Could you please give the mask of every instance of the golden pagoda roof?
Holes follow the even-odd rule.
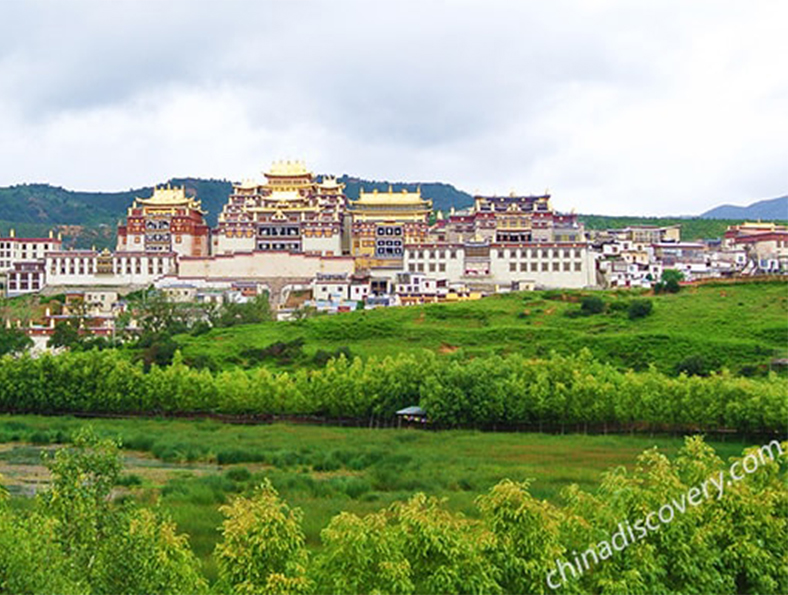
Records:
[[[149,198],[145,198],[137,197],[134,202],[147,207],[167,207],[184,206],[196,209],[201,210],[200,201],[186,195],[185,190],[185,186],[173,187],[168,184],[167,187],[154,187],[153,195]]]
[[[303,200],[304,197],[296,190],[284,190],[276,189],[271,191],[269,195],[265,197],[267,201],[268,200],[284,201]]]
[[[282,160],[273,162],[270,168],[265,174],[267,176],[284,176],[291,177],[312,175],[306,166],[303,160]]]
[[[338,182],[335,176],[323,176],[319,186],[324,189],[343,189],[345,185]]]
[[[398,206],[402,205],[425,206],[430,205],[430,201],[421,197],[420,190],[414,192],[409,192],[404,189],[399,192],[395,192],[390,189],[386,192],[380,192],[376,189],[371,192],[366,192],[362,189],[359,194],[359,198],[352,203],[360,206],[367,205],[387,205]]]
[[[259,182],[250,178],[248,178],[235,185],[236,188],[241,189],[255,189],[261,185]]]

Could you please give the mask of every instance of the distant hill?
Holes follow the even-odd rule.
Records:
[[[12,226],[19,236],[43,236],[52,228],[62,231],[67,247],[115,247],[117,222],[125,218],[127,209],[136,197],[150,197],[153,190],[152,185],[120,192],[87,192],[73,191],[46,184],[24,184],[0,188],[0,235],[5,235]],[[589,229],[615,228],[630,225],[662,225],[682,224],[682,238],[689,240],[721,237],[728,225],[740,223],[746,219],[788,220],[788,196],[759,202],[747,207],[721,206],[695,218],[675,218],[625,217],[594,215],[579,215]],[[360,189],[386,191],[390,184],[394,191],[421,189],[422,196],[431,199],[436,210],[448,211],[453,207],[459,209],[473,205],[473,197],[450,184],[435,182],[395,182],[368,180],[344,174],[338,180],[346,185],[345,192],[351,200],[358,198]],[[232,183],[226,180],[191,178],[174,178],[163,183],[185,186],[188,195],[200,197],[209,225],[215,226],[220,212],[232,190]]]
[[[125,218],[127,209],[136,197],[150,197],[153,190],[152,185],[119,192],[88,192],[74,191],[46,184],[24,184],[0,188],[0,234],[6,234],[13,226],[18,236],[43,236],[51,229],[62,231],[67,246],[85,248],[94,245],[99,248],[115,246],[117,221]],[[187,194],[198,197],[207,213],[207,222],[215,227],[220,212],[232,190],[232,182],[225,180],[190,178],[174,178],[163,183],[185,186]],[[452,207],[463,208],[473,204],[472,196],[448,184],[438,183],[397,183],[391,185],[398,191],[404,188],[412,191],[421,186],[422,195],[433,200],[434,208],[447,211]],[[346,193],[351,198],[357,198],[361,187],[367,190],[388,188],[390,182],[366,180],[345,175],[339,180],[346,184]]]
[[[473,205],[474,201],[472,195],[460,190],[449,184],[436,182],[401,182],[373,181],[344,175],[337,180],[346,185],[345,192],[350,199],[357,199],[361,188],[368,192],[376,189],[380,191],[387,191],[390,185],[393,191],[398,192],[403,189],[412,192],[420,188],[422,196],[433,201],[434,210],[448,211],[453,207],[457,209],[465,208]]]
[[[63,232],[68,247],[88,247],[95,244],[98,248],[114,247],[117,221],[125,218],[127,209],[136,197],[150,197],[153,190],[152,185],[121,192],[89,192],[73,191],[46,184],[25,184],[0,188],[0,231],[4,236],[12,226],[19,236],[41,236],[53,228]],[[185,185],[188,194],[198,196],[208,213],[208,220],[213,225],[232,188],[231,182],[224,180],[206,180],[194,178],[175,178],[167,182],[177,185]]]
[[[753,203],[745,207],[730,205],[724,205],[716,207],[700,215],[701,218],[714,219],[783,220],[788,219],[788,195],[776,198],[763,200]]]

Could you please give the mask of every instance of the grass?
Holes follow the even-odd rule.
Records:
[[[332,352],[347,346],[353,355],[384,357],[403,352],[418,353],[424,349],[456,357],[475,357],[516,352],[529,356],[547,356],[551,350],[567,354],[587,347],[598,358],[623,368],[642,369],[652,364],[665,373],[673,373],[679,363],[690,356],[701,356],[712,369],[727,368],[735,373],[764,371],[772,358],[788,356],[788,292],[784,281],[686,287],[678,294],[648,296],[654,303],[652,315],[631,321],[626,313],[626,303],[644,294],[643,290],[594,292],[603,297],[609,309],[601,315],[571,317],[566,314],[579,309],[579,300],[592,292],[572,291],[544,291],[495,295],[475,302],[382,309],[317,317],[297,322],[275,322],[214,330],[200,337],[180,336],[176,338],[187,362],[219,369],[260,366],[244,355],[277,342],[304,341],[302,358],[284,361],[265,359],[262,365],[283,370],[313,365],[312,359],[319,350]]]
[[[505,477],[515,480],[533,479],[531,490],[535,497],[560,503],[560,490],[573,482],[590,491],[596,487],[603,472],[620,464],[632,468],[638,454],[655,444],[671,457],[682,444],[682,438],[491,433],[468,431],[378,430],[281,424],[254,426],[228,425],[209,420],[96,420],[89,422],[100,435],[121,439],[126,448],[126,469],[117,489],[149,504],[159,500],[189,539],[196,553],[206,564],[208,577],[216,576],[210,555],[220,535],[218,529],[223,518],[217,507],[237,494],[247,494],[267,476],[285,499],[304,511],[304,528],[310,548],[319,547],[319,535],[332,516],[343,510],[365,515],[420,491],[446,498],[449,509],[476,516],[475,499]],[[86,421],[68,417],[0,416],[0,437],[14,442],[0,446],[0,473],[10,479],[16,462],[26,465],[26,473],[47,445],[31,446],[31,436],[68,436]],[[745,444],[734,442],[712,443],[723,458],[740,453]]]

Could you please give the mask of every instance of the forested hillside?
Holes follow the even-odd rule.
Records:
[[[406,182],[371,181],[345,175],[338,180],[346,185],[345,192],[350,199],[357,199],[362,188],[368,193],[374,190],[387,191],[390,186],[397,193],[403,189],[412,192],[420,188],[422,196],[432,200],[434,209],[447,212],[453,207],[457,209],[465,208],[473,205],[473,196],[449,184],[434,182]]]
[[[729,226],[742,223],[746,219],[711,219],[699,217],[641,217],[619,216],[589,215],[580,215],[579,219],[585,223],[587,230],[599,230],[620,228],[641,225],[660,226],[681,225],[681,240],[690,241],[701,239],[708,239],[721,238]],[[788,222],[780,221],[784,224]]]
[[[136,197],[150,197],[153,190],[152,185],[120,192],[90,192],[74,191],[46,184],[24,184],[0,189],[0,232],[6,234],[12,226],[19,236],[42,236],[52,229],[62,231],[67,247],[114,247],[117,221],[124,219],[128,208]],[[208,220],[213,225],[231,190],[231,183],[223,180],[205,180],[193,178],[175,178],[164,183],[186,186],[187,193],[198,196],[208,213]]]
[[[69,190],[46,184],[25,184],[0,188],[0,232],[5,233],[13,226],[18,235],[39,236],[47,234],[50,229],[62,231],[67,247],[114,247],[117,221],[125,219],[127,209],[136,197],[149,197],[152,193],[152,186],[148,186],[116,192],[86,192]],[[729,225],[741,223],[744,219],[712,219],[699,217],[689,218],[579,215],[588,229],[605,229],[636,225],[681,225],[683,239],[720,238]],[[351,199],[357,199],[361,189],[385,191],[390,187],[395,191],[420,189],[423,196],[433,201],[434,209],[448,212],[452,207],[458,209],[473,205],[473,196],[449,184],[437,182],[395,182],[368,180],[343,174],[338,180],[346,185],[346,194]],[[215,227],[220,212],[232,190],[232,182],[225,180],[190,178],[174,178],[161,183],[185,186],[188,194],[201,199],[208,223]],[[559,196],[555,205],[561,211],[561,202]]]

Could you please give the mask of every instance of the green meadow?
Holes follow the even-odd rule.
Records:
[[[264,365],[273,369],[289,369],[317,364],[322,357],[348,348],[353,356],[383,357],[403,352],[417,353],[424,349],[447,355],[474,357],[496,354],[519,353],[529,356],[546,356],[552,351],[566,354],[589,348],[597,359],[624,368],[643,369],[652,364],[665,373],[673,373],[679,363],[688,358],[701,358],[709,370],[729,369],[732,373],[763,373],[774,358],[788,356],[788,285],[783,281],[708,285],[683,288],[680,293],[653,296],[639,289],[601,292],[558,291],[500,294],[472,302],[381,309],[335,315],[323,315],[292,322],[273,322],[215,330],[200,336],[176,336],[187,364],[218,369]],[[572,317],[584,296],[600,295],[608,307],[603,314]],[[653,311],[648,317],[632,320],[627,316],[627,305],[632,299],[644,297],[653,301]],[[267,355],[278,344],[286,349]]]
[[[99,435],[121,440],[127,465],[115,497],[132,498],[148,504],[157,502],[172,515],[180,530],[190,536],[191,545],[208,566],[209,577],[215,573],[209,556],[220,536],[217,530],[223,518],[217,507],[237,494],[247,494],[265,478],[269,478],[285,500],[304,511],[304,528],[310,548],[318,547],[320,530],[341,510],[362,514],[374,511],[419,492],[446,498],[448,508],[472,517],[478,514],[474,500],[502,479],[533,480],[531,490],[535,497],[559,503],[561,488],[574,483],[589,491],[597,486],[603,472],[617,466],[632,467],[637,455],[653,445],[672,457],[684,441],[678,437],[558,435],[449,431],[435,432],[413,429],[372,429],[279,424],[250,426],[225,424],[213,420],[103,419],[86,420],[69,417],[2,416],[0,420],[0,473],[14,495],[14,506],[30,506],[29,495],[46,485],[47,475],[40,463],[40,451],[68,441],[77,427],[90,423]],[[746,444],[731,442],[710,442],[722,457],[739,454]]]

